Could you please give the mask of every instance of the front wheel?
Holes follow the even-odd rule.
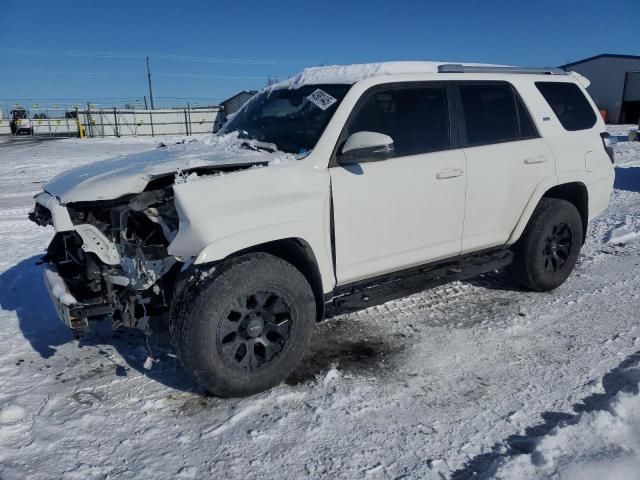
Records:
[[[511,269],[512,278],[521,285],[533,291],[551,291],[564,283],[572,271],[577,261],[582,244],[583,236],[582,220],[578,211],[575,206],[566,200],[551,198],[543,198],[536,208],[522,236],[514,248],[514,259]]]
[[[316,316],[313,291],[303,274],[292,265],[277,257],[264,253],[242,255],[218,267],[214,275],[198,283],[178,302],[171,321],[171,338],[181,363],[194,379],[212,393],[224,397],[247,396],[270,388],[281,382],[300,361],[308,348]]]

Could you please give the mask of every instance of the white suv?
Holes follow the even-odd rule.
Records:
[[[305,354],[316,321],[341,313],[361,309],[443,283],[506,267],[518,284],[538,292],[554,289],[567,279],[577,260],[589,220],[606,209],[614,180],[613,155],[603,122],[586,91],[587,79],[561,70],[418,62],[393,63],[313,68],[260,92],[226,123],[220,135],[82,167],[53,179],[37,197],[31,218],[40,225],[54,225],[56,232],[44,260],[46,282],[61,319],[73,329],[82,329],[90,320],[109,319],[115,325],[149,330],[159,318],[170,316],[171,340],[184,367],[205,389],[222,396],[248,395],[268,388],[283,380]]]

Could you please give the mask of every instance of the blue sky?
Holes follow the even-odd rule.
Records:
[[[157,105],[181,105],[189,101],[204,104],[214,103],[243,89],[259,89],[268,77],[284,78],[309,65],[396,60],[455,60],[527,65],[553,66],[601,53],[640,54],[638,0],[590,1],[586,0],[486,1],[459,0],[454,2],[350,0],[312,2],[298,1],[191,1],[54,0],[4,1],[0,6],[0,108],[13,102],[46,104],[67,99],[67,103],[89,100],[104,106],[135,101],[147,93],[144,54],[150,55]]]

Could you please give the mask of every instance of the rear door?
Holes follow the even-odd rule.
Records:
[[[378,132],[388,135],[394,140],[395,156],[387,160],[342,166],[333,161],[330,169],[334,212],[336,275],[339,285],[460,254],[464,213],[466,160],[463,151],[455,146],[451,127],[447,87],[442,83],[425,82],[418,84],[399,84],[377,87],[365,93],[352,114],[341,137],[341,144],[351,134],[362,131]]]
[[[461,140],[467,160],[466,210],[462,246],[463,253],[505,244],[510,236],[538,184],[548,177],[555,175],[555,162],[553,154],[548,145],[539,135],[526,106],[513,86],[507,82],[475,82],[455,82],[461,128]]]

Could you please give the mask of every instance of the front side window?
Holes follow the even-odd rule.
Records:
[[[221,133],[239,132],[240,137],[275,145],[277,149],[288,153],[303,154],[313,149],[336,110],[351,86],[346,84],[342,85],[308,85],[295,89],[267,89],[255,96],[221,129]]]
[[[593,109],[578,86],[572,83],[562,82],[536,82],[535,84],[538,89],[554,112],[560,122],[565,129],[569,131],[575,131],[589,129],[595,125],[597,118]]]
[[[460,84],[459,89],[461,98],[466,129],[466,145],[473,146],[500,143],[538,137],[537,131],[526,108],[511,85],[506,83],[471,83],[469,84]]]
[[[348,126],[348,134],[366,131],[382,133],[391,137],[394,142],[395,157],[432,152],[449,148],[450,142],[448,107],[445,85],[428,85],[429,86],[394,87],[377,89],[366,97]]]

